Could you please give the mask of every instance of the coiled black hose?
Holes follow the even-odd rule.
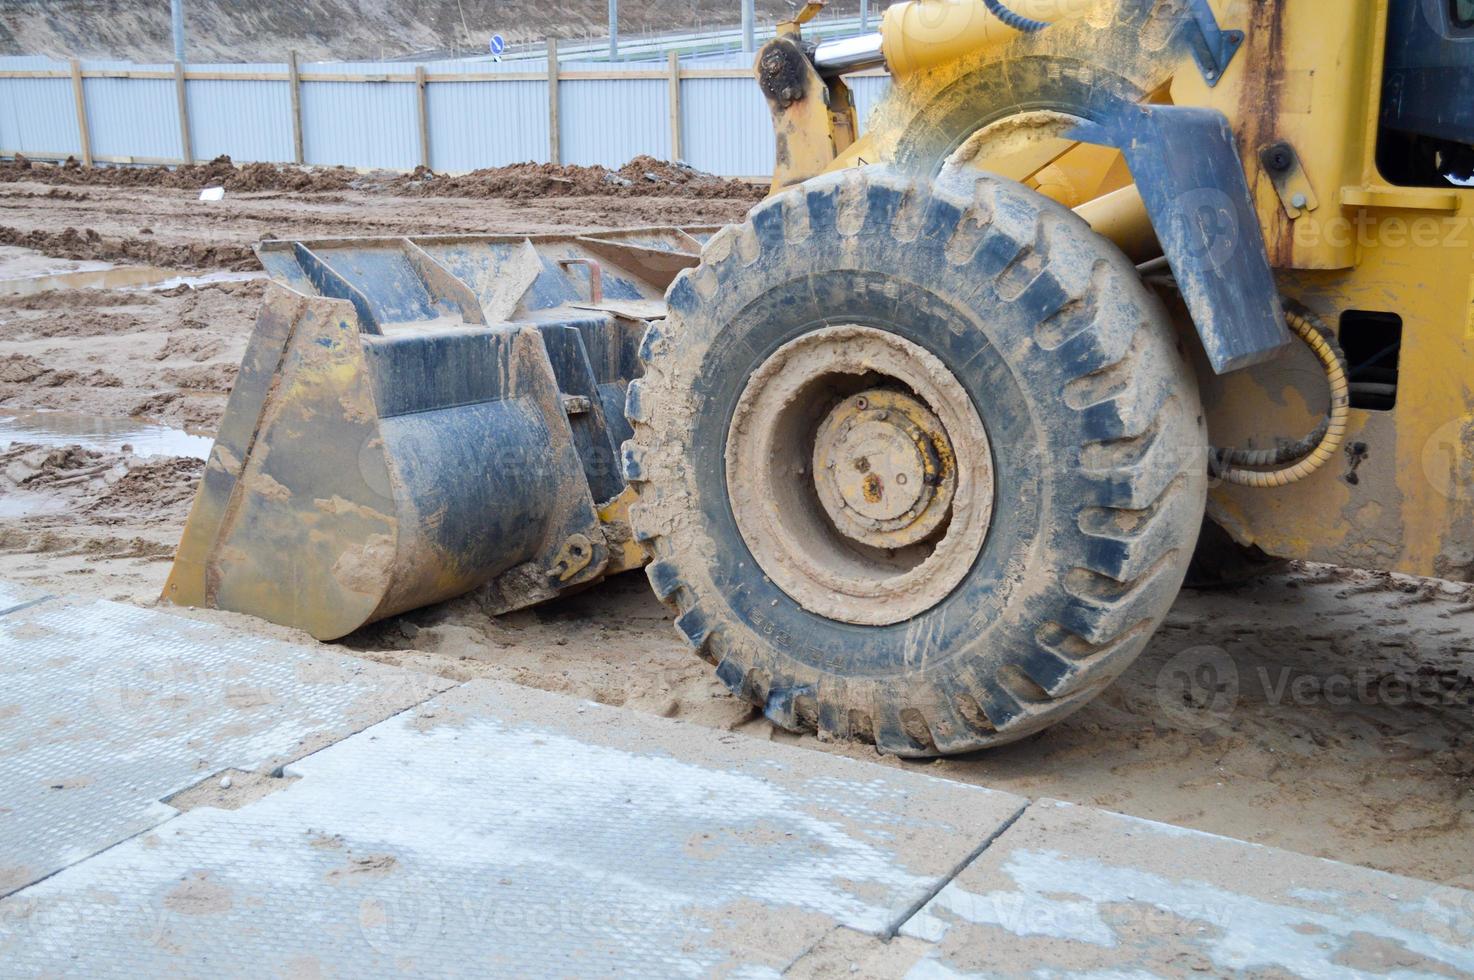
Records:
[[[1021,32],[1028,33],[1036,32],[1050,26],[1047,22],[1032,19],[1019,14],[1005,6],[1002,0],[983,0],[985,8],[1007,26]]]
[[[1330,460],[1341,446],[1345,436],[1350,403],[1345,358],[1331,331],[1308,309],[1294,302],[1285,302],[1285,316],[1291,331],[1303,341],[1317,357],[1326,373],[1331,396],[1328,414],[1310,435],[1291,445],[1272,450],[1210,449],[1210,472],[1227,483],[1260,488],[1277,488],[1296,482],[1314,472]],[[1274,470],[1250,469],[1263,466],[1282,467]]]

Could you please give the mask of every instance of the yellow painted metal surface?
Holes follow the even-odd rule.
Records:
[[[1247,162],[1256,140],[1284,139],[1295,145],[1322,205],[1291,220],[1261,170],[1256,188],[1260,213],[1284,294],[1299,298],[1333,325],[1344,311],[1387,311],[1403,318],[1397,402],[1390,412],[1353,409],[1349,436],[1340,459],[1302,484],[1263,492],[1222,486],[1210,497],[1210,512],[1238,538],[1273,554],[1462,579],[1474,578],[1474,342],[1466,327],[1470,277],[1474,274],[1473,189],[1392,187],[1380,176],[1375,160],[1386,6],[1371,2],[1339,4],[1336,17],[1306,0],[1284,0],[1258,16],[1278,15],[1260,34],[1278,37],[1279,110],[1271,117],[1231,114]],[[1217,442],[1306,432],[1324,405],[1323,385],[1306,384],[1304,372],[1282,362],[1246,372],[1209,397],[1209,420]],[[1234,110],[1263,99],[1266,89],[1238,80]],[[1233,95],[1228,79],[1208,105]]]
[[[1163,254],[1155,231],[1136,185],[1132,184],[1088,201],[1075,209],[1100,234],[1114,242],[1122,251],[1139,264]]]
[[[609,547],[609,561],[603,572],[608,575],[643,567],[649,559],[644,547],[633,538],[629,517],[629,508],[639,497],[631,487],[626,487],[622,493],[597,508],[598,516],[602,524]]]
[[[905,78],[925,69],[947,64],[1013,40],[1020,33],[998,19],[978,0],[911,0],[887,7],[882,20],[883,50],[890,73],[897,78]],[[1064,5],[1056,0],[1008,0],[1008,7],[1020,15],[1045,22],[1057,19]]]
[[[250,610],[272,621],[301,628],[322,639],[342,636],[370,618],[389,595],[403,526],[392,502],[391,471],[375,427],[376,415],[349,302],[302,295],[271,285],[243,369],[231,425],[240,432],[222,432],[208,460],[204,486],[197,496],[162,598],[175,604]],[[308,504],[264,468],[275,445],[259,436],[264,430],[288,433],[321,480]]]
[[[771,190],[776,192],[831,169],[838,155],[854,143],[858,130],[858,123],[849,89],[841,79],[823,80],[799,48],[796,33],[790,38],[780,37],[764,46],[754,66],[754,75],[768,102],[774,126],[775,162]]]
[[[1140,262],[1156,250],[1151,226],[1116,154],[1063,142],[1058,125],[1045,118],[998,120],[987,100],[1009,96],[1011,80],[1042,61],[1060,76],[1118,85],[1146,100],[1215,108],[1228,118],[1237,139],[1269,254],[1284,295],[1302,302],[1335,329],[1345,311],[1395,312],[1404,322],[1396,405],[1386,412],[1354,408],[1341,457],[1300,483],[1271,490],[1221,486],[1212,493],[1209,512],[1237,538],[1275,555],[1474,580],[1474,188],[1398,188],[1382,177],[1375,162],[1387,0],[1211,0],[1221,26],[1246,32],[1245,42],[1216,86],[1209,86],[1190,56],[1168,56],[1164,28],[1154,19],[1128,37],[1116,32],[1117,1],[1010,3],[1020,13],[1056,22],[1040,34],[1020,35],[988,16],[979,0],[918,0],[890,7],[883,22],[884,48],[896,81],[854,145],[835,154],[827,169],[890,161],[915,166],[929,152],[979,169],[1006,173],[1073,207]],[[1327,396],[1323,371],[1298,349],[1275,362],[1221,377],[1200,371],[1213,443],[1261,449],[1304,436],[1324,414]],[[1301,166],[1290,186],[1278,188],[1259,158],[1262,150],[1281,141],[1293,147]],[[971,112],[977,123],[972,139],[959,141],[956,121]],[[958,107],[968,91],[976,104]]]

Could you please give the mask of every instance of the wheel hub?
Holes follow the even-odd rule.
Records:
[[[807,610],[838,621],[883,626],[912,618],[941,602],[965,577],[981,549],[991,518],[994,493],[992,459],[986,431],[968,393],[938,357],[894,333],[869,326],[838,325],[814,330],[778,348],[750,377],[730,421],[725,457],[728,497],[738,529],[757,563],[771,582]]]
[[[922,541],[938,528],[948,512],[956,482],[951,446],[940,420],[918,399],[907,393],[884,389],[869,389],[834,406],[822,423],[815,440],[813,473],[816,493],[830,521],[841,534],[860,543],[877,548],[900,548]]]

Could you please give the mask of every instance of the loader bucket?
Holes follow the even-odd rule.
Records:
[[[256,251],[271,280],[162,597],[169,602],[239,611],[333,640],[377,619],[479,589],[494,613],[524,607],[644,562],[623,518],[628,499],[617,463],[620,443],[631,434],[623,412],[625,386],[637,372],[637,347],[650,320],[664,316],[663,290],[680,270],[694,265],[708,229],[654,229],[550,236],[474,236],[265,242]]]

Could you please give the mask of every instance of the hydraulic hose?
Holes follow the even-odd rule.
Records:
[[[1036,32],[1050,26],[1048,22],[1036,20],[1019,14],[1005,6],[1002,0],[983,0],[984,5],[988,11],[1009,27],[1024,33]]]
[[[1350,404],[1349,387],[1344,356],[1324,324],[1310,310],[1293,303],[1287,303],[1285,309],[1287,322],[1293,333],[1309,347],[1324,368],[1330,392],[1330,407],[1327,415],[1312,433],[1297,442],[1271,450],[1210,449],[1210,472],[1227,483],[1258,488],[1281,487],[1303,479],[1319,469],[1335,455],[1344,440]],[[1277,469],[1254,469],[1269,466],[1282,467]]]

